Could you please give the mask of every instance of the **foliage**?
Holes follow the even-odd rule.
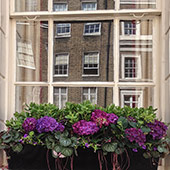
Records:
[[[54,158],[66,156],[66,157],[76,153],[76,149],[79,147],[87,148],[92,147],[95,153],[98,150],[102,150],[104,154],[111,152],[118,154],[120,154],[129,148],[136,152],[141,148],[144,152],[144,158],[154,157],[155,158],[160,157],[169,152],[169,143],[170,141],[167,135],[167,126],[162,122],[156,119],[155,109],[151,107],[145,108],[131,108],[126,106],[122,108],[113,104],[105,108],[100,107],[92,104],[88,101],[79,104],[73,103],[67,103],[63,109],[58,108],[52,104],[38,104],[32,103],[25,108],[21,113],[16,112],[13,118],[6,121],[7,130],[0,132],[0,149],[11,149],[15,152],[20,152],[23,148],[25,144],[40,145],[52,150],[52,154]]]

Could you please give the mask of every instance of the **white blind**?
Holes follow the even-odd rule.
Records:
[[[60,54],[62,55],[58,55],[56,56],[56,60],[55,64],[58,65],[64,65],[68,64],[68,55]]]
[[[98,64],[98,53],[93,53],[95,54],[85,54],[85,59],[84,63],[87,64]]]

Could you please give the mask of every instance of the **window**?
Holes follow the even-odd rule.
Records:
[[[92,52],[88,53],[85,53],[84,55],[84,59],[83,64],[84,62],[83,74],[86,75],[98,75],[99,73],[99,53],[97,52]]]
[[[82,2],[82,8],[81,6],[82,10],[87,11],[97,10],[97,3],[95,2]]]
[[[101,23],[86,23],[84,26],[84,35],[100,35],[101,33]]]
[[[67,3],[54,3],[53,10],[56,11],[67,11],[68,10],[68,6]]]
[[[71,35],[71,24],[56,24],[56,37],[70,37]]]
[[[29,11],[36,11],[37,9],[37,0],[26,0],[26,10]]]
[[[142,107],[143,105],[143,92],[141,91],[134,91],[128,90],[126,91],[121,91],[121,107],[124,107],[126,105],[132,107],[132,108],[137,107]]]
[[[141,63],[140,56],[130,55],[122,55],[122,78],[125,79],[133,79],[135,78],[140,79],[141,77]]]
[[[135,22],[137,21],[131,20],[133,21],[121,21],[121,25],[122,29],[121,32],[122,30],[122,35],[127,35],[125,36],[134,35],[140,35],[140,23]]]
[[[54,104],[60,108],[60,109],[64,107],[66,102],[67,102],[67,88],[63,87],[54,87]]]
[[[97,104],[97,88],[95,87],[84,87],[83,90],[83,101],[89,100],[90,101],[94,104]]]
[[[132,8],[137,9],[152,8],[156,8],[156,0],[120,0],[120,8],[123,9],[134,9]]]
[[[67,76],[68,74],[68,64],[69,56],[66,52],[66,54],[56,54],[55,58],[54,73],[55,76],[65,76],[63,75]]]

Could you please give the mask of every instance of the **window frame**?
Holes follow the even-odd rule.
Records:
[[[98,7],[97,2],[98,1],[91,1],[93,0],[87,1],[88,0],[83,0],[81,3],[81,10],[84,11],[96,11],[97,9],[97,5]],[[86,4],[84,3],[88,4],[92,3],[95,4],[95,9],[91,10],[83,10],[83,4]]]
[[[100,54],[97,50],[97,52],[84,52],[82,59],[83,59],[82,64],[82,77],[95,77],[101,75],[99,74],[100,66]],[[85,54],[90,54],[88,53],[92,54],[96,53],[97,54],[97,58],[98,66],[96,69],[98,70],[98,74],[84,74],[84,66],[85,62],[84,64],[85,58]],[[90,69],[89,68],[89,70],[90,70]]]
[[[139,55],[135,54],[134,55],[132,54],[122,54],[121,56],[122,60],[121,65],[121,70],[122,72],[121,79],[126,80],[132,80],[141,79],[142,78],[141,73],[142,75],[142,71],[141,68],[142,70],[141,63],[142,65],[141,60],[141,55],[137,54]],[[125,58],[136,58],[137,60],[137,69],[138,67],[137,72],[137,76],[135,77],[125,77],[125,66],[124,68],[125,64]]]
[[[69,73],[69,53],[65,53],[67,52],[63,53],[55,53],[54,60],[54,66],[53,73],[53,77],[68,77]],[[57,55],[62,55],[63,57],[63,55],[67,56],[67,74],[55,74],[55,68],[56,64],[55,66],[56,58]]]
[[[62,101],[61,103],[61,101],[62,91],[61,93],[62,88],[65,88],[66,90],[66,94],[63,95],[66,95],[66,100],[65,104],[68,100],[68,88],[66,87],[53,87],[54,89],[57,88],[59,89],[59,94],[58,92],[59,98],[59,106],[56,106],[60,108],[59,109],[63,108],[61,106]],[[53,93],[53,101],[54,99],[55,93]],[[53,103],[55,103],[54,101]],[[56,94],[56,96],[57,96],[57,95]]]
[[[68,3],[66,2],[54,2],[53,5],[53,12],[63,12],[68,11]],[[65,4],[66,6],[66,10],[63,10],[59,11],[61,10],[58,11],[54,10],[54,5],[58,5],[56,4]]]
[[[95,88],[95,103],[93,104],[97,104],[98,100],[97,96],[98,98],[98,88],[96,87],[82,87],[82,103],[84,101],[83,98],[84,94],[83,90],[85,89],[83,88],[88,88],[88,93],[85,95],[88,95],[88,100],[91,101],[90,98],[91,100],[91,95],[90,91],[91,93],[91,88]]]
[[[62,38],[67,37],[71,37],[71,23],[62,23],[58,24],[58,23],[54,25],[56,25],[56,29],[55,38]],[[70,32],[68,33],[58,33],[58,29],[57,31],[58,27],[57,26],[61,25],[65,25],[68,24],[69,26],[69,28]],[[66,30],[66,27],[65,28]]]
[[[100,36],[101,34],[101,24],[102,26],[101,22],[94,22],[92,23],[85,23],[84,25],[83,36]],[[86,28],[84,28],[88,25],[96,25],[99,24],[99,32],[95,33],[97,32],[89,33],[85,33]],[[95,32],[95,27],[94,30]]]
[[[124,96],[129,95],[135,95],[133,96],[138,95],[139,97],[138,108],[143,107],[143,90],[134,90],[128,89],[130,90],[122,90],[120,91],[121,95],[121,107],[122,107],[126,106],[124,105],[125,101],[124,100]]]

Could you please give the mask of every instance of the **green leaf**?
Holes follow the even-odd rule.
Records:
[[[141,129],[143,133],[148,133],[152,130],[148,127],[142,127]]]
[[[29,136],[33,136],[34,135],[34,131],[30,131],[29,134]]]
[[[145,152],[146,153],[143,153],[144,158],[149,159],[147,158],[151,158],[151,155],[150,154]]]
[[[73,153],[73,148],[63,148],[61,152],[63,155],[67,157],[72,155]]]
[[[159,152],[155,151],[151,152],[152,157],[157,158],[161,157],[160,156]]]
[[[168,151],[168,149],[164,147],[158,146],[158,148],[157,148],[160,153],[167,153]]]
[[[0,145],[0,150],[2,150],[6,148],[6,146],[4,145]]]
[[[54,150],[52,150],[52,155],[54,158],[58,158],[58,153]]]
[[[55,146],[54,146],[53,150],[58,153],[59,152],[61,152],[62,148],[61,146],[57,145]]]
[[[22,144],[18,143],[18,144],[12,146],[12,150],[15,152],[20,152],[23,148]]]
[[[65,147],[69,146],[72,142],[71,139],[65,138],[60,138],[59,142],[60,142],[61,145]]]
[[[104,150],[102,151],[111,152],[115,152],[115,151],[117,147],[117,143],[108,143],[104,144],[102,148]]]
[[[137,128],[137,124],[138,123],[129,121],[129,125],[133,127],[133,128]]]
[[[127,128],[128,126],[128,120],[124,117],[121,116],[118,120],[117,123],[122,125],[123,128]]]

